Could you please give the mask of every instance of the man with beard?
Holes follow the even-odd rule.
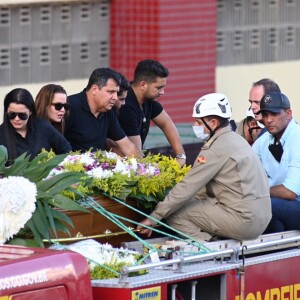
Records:
[[[141,150],[148,134],[151,120],[162,130],[170,144],[176,156],[178,163],[182,166],[185,164],[186,158],[183,146],[182,145],[177,128],[170,117],[157,100],[163,95],[169,73],[168,69],[159,62],[151,59],[147,59],[139,62],[135,70],[134,77],[131,87],[128,92],[125,103],[120,109],[119,114],[119,122],[130,140]]]
[[[288,230],[300,230],[300,180],[300,154],[299,150],[300,140],[300,127],[293,117],[289,99],[284,94],[277,92],[270,92],[263,97],[260,103],[260,109],[257,113],[262,114],[262,120],[265,125],[267,132],[260,137],[253,145],[253,149],[259,157],[267,175],[269,180],[272,209],[272,219],[266,230],[266,233],[280,232]]]

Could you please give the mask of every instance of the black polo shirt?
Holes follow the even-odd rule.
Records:
[[[135,136],[140,135],[142,143],[143,145],[148,134],[150,125],[150,121],[159,115],[163,111],[163,107],[159,102],[154,100],[143,103],[141,108],[139,104],[135,94],[132,88],[130,88],[126,97],[125,104],[121,107],[118,118],[122,128],[123,128],[127,136]]]
[[[26,152],[32,159],[40,153],[42,149],[49,151],[52,149],[56,154],[62,154],[71,151],[71,147],[69,143],[59,131],[52,126],[49,122],[38,118],[28,120],[28,129],[25,139],[19,133],[15,132],[16,143],[16,147],[17,157]],[[8,146],[5,137],[3,123],[0,127],[0,144],[8,148]],[[10,149],[8,149],[9,153]]]
[[[115,141],[121,140],[126,136],[119,123],[114,110],[103,112],[101,112],[96,118],[91,111],[87,101],[86,91],[84,89],[82,92],[69,96],[68,98],[70,105],[70,109],[68,117],[66,118],[65,135],[66,138],[71,144],[73,152],[78,150],[85,151],[92,149],[93,151],[100,150],[105,150],[106,139],[109,138]]]

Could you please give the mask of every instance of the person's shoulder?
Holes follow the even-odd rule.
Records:
[[[78,99],[84,99],[86,97],[85,88],[84,90],[78,93],[74,94],[68,96],[68,101],[71,102],[76,101]]]
[[[120,108],[127,107],[131,107],[138,106],[138,103],[137,98],[132,88],[131,87],[128,91],[125,101],[125,104]]]
[[[55,128],[50,124],[50,122],[44,119],[37,117],[33,119],[32,118],[32,123],[37,129],[42,128],[40,129],[48,128],[46,129],[53,127],[51,128]]]
[[[159,102],[155,100],[146,102],[148,105],[153,107],[154,108],[162,108],[163,110],[163,105]]]
[[[237,122],[235,122],[235,129],[233,128],[231,129],[240,135],[243,135],[243,131],[244,123],[246,119],[246,118],[243,119]]]
[[[300,143],[300,126],[296,121],[292,120],[286,131],[286,134],[283,135],[283,139],[290,141],[292,141],[294,143]]]

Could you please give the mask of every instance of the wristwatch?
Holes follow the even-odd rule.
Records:
[[[178,153],[175,157],[175,158],[182,159],[186,159],[186,155],[182,153]]]

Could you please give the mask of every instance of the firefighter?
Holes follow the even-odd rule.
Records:
[[[241,240],[255,239],[265,230],[271,218],[271,205],[269,191],[268,180],[259,160],[249,144],[238,134],[232,131],[229,122],[231,115],[231,107],[226,96],[219,93],[212,93],[199,98],[194,106],[193,111],[194,124],[193,129],[196,135],[204,144],[192,168],[181,182],[174,187],[163,201],[159,203],[147,219],[143,220],[138,227],[142,234],[151,235],[152,230],[142,226],[145,225],[151,227],[155,225],[158,220],[165,219],[169,225],[196,240],[202,241],[217,237]]]

